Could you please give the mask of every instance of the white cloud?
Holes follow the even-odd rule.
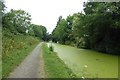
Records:
[[[29,13],[32,17],[32,23],[42,25],[46,27],[49,33],[50,31],[50,34],[55,27],[58,19],[58,17],[62,15],[65,19],[69,14],[78,13],[76,12],[81,12],[81,11],[83,8],[83,2],[87,0],[6,0],[5,3],[8,8],[8,10],[13,9],[20,9],[24,10]]]

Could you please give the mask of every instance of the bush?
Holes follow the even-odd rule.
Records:
[[[51,45],[50,47],[49,45],[49,50],[53,52],[54,51],[54,47]]]

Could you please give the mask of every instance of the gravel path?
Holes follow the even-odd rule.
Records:
[[[27,56],[19,66],[15,69],[13,70],[15,71],[11,72],[8,78],[44,78],[44,68],[43,67],[44,63],[42,57],[41,49],[40,48],[42,43],[38,44],[38,46],[30,53],[31,54]]]

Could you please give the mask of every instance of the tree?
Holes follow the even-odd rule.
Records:
[[[0,1],[0,26],[2,26],[2,17],[4,14],[5,8],[6,8],[4,4],[4,1]]]
[[[67,38],[66,31],[67,23],[65,19],[61,19],[61,17],[60,17],[57,23],[57,25],[55,29],[54,29],[52,33],[53,37],[53,41],[56,42],[65,43],[66,36]]]
[[[76,13],[71,16],[69,16],[65,19],[62,19],[61,15],[59,18],[56,26],[52,33],[52,38],[54,42],[59,42],[63,44],[66,44],[75,46],[83,48],[87,48],[97,50],[97,51],[109,53],[114,54],[119,54],[120,50],[120,44],[117,43],[120,43],[120,35],[118,35],[120,32],[120,2],[109,2],[111,3],[103,2],[99,3],[95,2],[86,2],[88,3],[84,3],[84,14],[82,13]]]
[[[11,9],[11,11],[7,13],[3,16],[3,27],[7,28],[11,30],[11,32],[15,33],[18,32],[24,34],[26,34],[26,30],[28,30],[31,22],[30,23],[31,19],[31,15],[30,15],[24,11],[22,10],[15,10]]]
[[[35,37],[39,37],[37,38],[41,39],[45,41],[47,38],[47,30],[44,26],[40,25],[38,25],[32,24]]]
[[[85,21],[86,26],[86,30],[88,33],[88,37],[86,38],[89,43],[89,47],[96,50],[103,52],[111,53],[115,53],[118,54],[119,52],[120,45],[116,44],[120,42],[120,36],[118,36],[118,34],[120,31],[118,24],[119,24],[119,15],[120,17],[119,10],[120,6],[119,5],[120,3],[93,3],[89,2],[88,4],[87,2],[85,9],[84,9],[86,16],[85,14],[86,18],[85,16],[86,20]],[[114,45],[114,49],[113,47]]]

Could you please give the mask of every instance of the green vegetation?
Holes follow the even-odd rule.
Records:
[[[51,44],[49,47],[49,48],[50,51],[54,52],[54,48]]]
[[[115,55],[106,54],[98,52],[92,50],[82,49],[77,48],[63,45],[58,44],[54,44],[53,42],[54,51],[58,53],[57,54],[60,58],[61,59],[65,62],[68,67],[74,72],[76,76],[82,78],[80,77],[91,78],[118,78],[118,57],[119,56]]]
[[[3,9],[4,5],[0,0],[0,80],[2,79],[2,26],[1,21],[2,23],[2,13],[4,12],[2,12],[4,8]]]
[[[3,49],[2,56],[2,67],[3,65],[2,72],[3,72],[2,75],[3,77],[7,77],[12,70],[19,65],[22,60],[35,48],[39,41],[37,38],[34,38],[30,36],[18,35],[14,35],[10,37],[4,37],[3,35],[3,47],[2,51]]]
[[[94,3],[90,2],[84,3],[84,12],[78,13],[72,14],[74,15],[70,15],[65,19],[63,19],[61,15],[59,18],[57,24],[55,28],[52,33],[52,34],[47,33],[47,29],[44,26],[31,23],[31,15],[23,10],[15,10],[11,9],[8,13],[4,4],[4,3],[0,1],[0,7],[2,18],[0,15],[0,22],[2,22],[2,31],[1,28],[2,34],[0,32],[0,37],[3,36],[2,39],[2,59],[3,63],[1,64],[0,65],[0,69],[2,64],[3,68],[3,72],[2,76],[7,77],[12,70],[19,65],[19,64],[33,49],[41,40],[48,41],[51,39],[53,42],[68,45],[75,46],[73,47],[54,44],[48,48],[46,44],[44,42],[42,46],[44,60],[45,64],[45,69],[46,77],[49,78],[72,78],[76,77],[103,78],[109,77],[110,78],[116,78],[118,74],[118,57],[115,55],[109,55],[112,54],[120,54],[120,34],[119,36],[120,30],[120,2],[108,2],[110,3],[104,2],[98,3],[94,2]],[[92,51],[92,50],[101,51],[99,52]],[[103,54],[99,53],[102,52],[108,54]],[[77,49],[79,48],[84,48],[86,49]],[[91,50],[87,50],[89,49],[93,49]]]
[[[66,66],[62,60],[60,60],[60,59],[57,55],[57,53],[53,52],[51,52],[45,43],[43,43],[42,48],[43,55],[44,61],[45,66],[44,64],[45,70],[46,79],[47,78],[71,78],[75,77],[75,76],[70,69]]]
[[[0,80],[2,77],[2,30],[0,26]]]
[[[3,22],[3,30],[6,30],[4,31],[9,30],[12,34],[16,35],[20,34],[33,36],[34,37],[38,37],[39,39],[48,40],[46,39],[47,35],[47,31],[45,27],[41,25],[32,24],[30,21],[31,21],[31,15],[29,15],[29,13],[24,12],[26,11],[20,10],[13,10],[13,8],[10,12],[6,13],[5,12],[3,16],[2,20],[3,18],[2,24]]]
[[[52,33],[51,37],[53,42],[58,42],[62,44],[71,45],[80,48],[84,48],[91,49],[102,52],[113,54],[120,54],[120,44],[117,43],[120,43],[120,34],[119,36],[120,30],[120,2],[108,2],[110,3],[104,2],[99,3],[95,2],[86,2],[88,3],[84,3],[84,12],[78,13],[72,14],[74,15],[70,15],[65,19],[63,19],[61,15],[59,18],[57,24],[55,28]]]
[[[40,41],[45,40],[46,40],[47,35],[47,31],[45,27],[41,25],[36,25],[31,23],[31,15],[23,10],[15,10],[11,9],[9,12],[5,12],[6,7],[5,7],[4,3],[0,1],[0,5],[1,5],[3,6],[1,8],[1,6],[0,7],[2,11],[2,68],[3,66],[2,71],[2,76],[3,78],[7,77],[12,70],[17,67],[20,63],[36,46]],[[1,68],[1,63],[0,66]],[[0,35],[1,37],[1,33]]]

